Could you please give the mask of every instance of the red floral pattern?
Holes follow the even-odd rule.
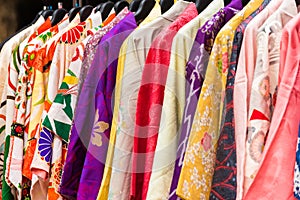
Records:
[[[78,41],[83,33],[84,29],[85,31],[86,24],[87,23],[83,22],[79,24],[75,27],[69,30],[65,33],[62,36],[60,42],[63,43],[69,44],[73,44],[77,42],[78,42]]]
[[[202,145],[205,151],[207,151],[211,148],[212,144],[212,136],[210,135],[206,132],[204,135],[204,136],[201,141],[201,145]]]
[[[11,133],[14,137],[15,136],[23,138],[24,132],[24,128],[25,128],[24,126],[20,124],[15,123],[13,124],[12,124],[11,129]]]

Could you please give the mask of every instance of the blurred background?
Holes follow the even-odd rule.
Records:
[[[60,0],[62,1],[54,0],[0,0],[0,25],[1,29],[0,34],[0,44],[6,38],[20,29],[32,22],[38,12],[42,10],[44,6],[52,6],[54,11],[58,6],[58,2],[63,2],[63,7],[69,11],[73,6],[73,0]],[[99,4],[99,0],[82,0],[82,5],[87,5],[87,4],[95,6]]]

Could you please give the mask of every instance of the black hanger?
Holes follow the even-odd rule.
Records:
[[[59,23],[64,17],[67,13],[67,10],[63,8],[62,8],[55,10],[52,15],[51,24],[53,26]]]
[[[80,11],[81,7],[73,7],[69,12],[69,22],[70,22],[75,18],[76,14]]]
[[[133,0],[129,5],[129,10],[132,12],[136,12],[137,11],[142,0]]]
[[[110,12],[114,6],[114,3],[110,1],[105,2],[101,7],[100,10],[102,18],[102,21],[104,21],[108,16]]]
[[[161,11],[162,15],[164,13],[172,7],[174,3],[174,0],[160,0]]]
[[[87,6],[82,7],[79,12],[80,16],[80,21],[82,22],[86,20],[90,15],[93,9],[94,8],[90,5],[85,5]]]
[[[53,12],[53,10],[43,10],[41,14],[43,16],[45,20],[50,16],[52,16]]]
[[[95,13],[99,11],[100,11],[101,7],[103,4],[104,2],[105,4],[106,0],[102,0],[98,1],[98,4],[95,8]]]
[[[53,12],[52,9],[46,9],[46,5],[43,10],[39,11],[35,18],[34,19],[30,24],[30,25],[33,24],[38,20],[41,15],[43,16],[45,20],[50,16],[54,13]]]
[[[137,23],[138,24],[142,22],[149,14],[153,8],[156,2],[154,1],[156,0],[143,0],[140,4],[139,8],[136,12],[135,15],[135,19]]]
[[[198,11],[198,13],[200,13],[213,1],[211,0],[195,0],[195,4]],[[224,0],[224,3],[225,4],[226,4],[225,2],[228,1],[230,2],[232,0]]]
[[[117,2],[116,2],[114,6],[114,7],[116,14],[120,13],[125,7],[129,7],[129,3],[125,0],[121,0]]]
[[[101,8],[104,3],[102,3],[98,4],[95,8],[95,12],[94,10],[95,13],[99,11],[100,11]]]

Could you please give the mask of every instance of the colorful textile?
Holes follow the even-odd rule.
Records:
[[[217,142],[219,138],[219,133],[221,121],[221,114],[223,110],[223,99],[225,96],[225,89],[228,70],[235,30],[240,24],[262,4],[263,0],[253,0],[245,7],[224,26],[218,34],[214,44],[208,65],[203,85],[197,107],[190,136],[178,185],[176,192],[179,197],[186,199],[208,199],[210,194],[212,179],[213,177],[216,154]]]
[[[104,182],[102,182],[98,197],[98,200],[107,199],[108,197],[111,199],[128,199],[130,194],[132,159],[133,144],[134,138],[133,139],[135,121],[136,103],[144,66],[147,55],[153,41],[156,36],[172,23],[184,10],[190,3],[183,1],[178,1],[170,10],[144,26],[141,26],[128,37],[124,46],[122,46],[124,53],[120,56],[127,56],[124,58],[124,63],[118,66],[117,76],[119,80],[116,85],[116,91],[121,91],[115,94],[115,100],[114,115],[110,136],[110,143],[106,162],[107,166],[104,173]],[[121,92],[123,91],[131,91],[129,92]]]
[[[115,84],[117,67],[119,51],[123,42],[133,30],[137,27],[133,13],[129,13],[122,23],[122,27],[117,30],[113,28],[112,31],[116,33],[111,39],[107,40],[106,47],[98,46],[95,58],[91,66],[86,80],[83,85],[83,91],[87,91],[86,87],[97,87],[95,93],[95,104],[91,104],[89,105],[96,109],[95,112],[93,128],[88,146],[79,186],[77,199],[81,199],[85,200],[88,199],[93,200],[97,198],[103,176],[107,151],[109,143],[110,133],[112,121],[113,109],[112,102],[113,92],[115,88]],[[83,105],[78,103],[79,109],[86,109],[86,107],[79,107]],[[92,81],[88,81],[90,77],[92,77]],[[85,123],[84,121],[80,121],[80,123]],[[88,117],[87,120],[92,119]]]
[[[153,42],[147,56],[143,72],[141,84],[138,95],[136,115],[136,122],[134,134],[133,160],[132,167],[131,194],[131,199],[146,199],[152,168],[155,150],[157,142],[159,128],[159,124],[161,116],[164,93],[170,59],[171,51],[172,41],[179,29],[198,15],[198,13],[195,4],[191,4],[181,14],[168,28],[157,36]]]
[[[299,46],[300,42],[299,33],[300,23],[299,25],[300,15],[298,14],[284,27],[280,47],[280,64],[278,84],[278,93],[268,136],[261,159],[261,164],[256,176],[243,199],[248,200],[260,198],[261,199],[295,199],[293,192],[293,184],[294,170],[296,157],[297,137],[300,115],[299,93],[300,89]]]
[[[95,98],[89,98],[95,95],[96,90],[98,82],[101,73],[103,69],[98,68],[97,65],[95,65],[90,69],[85,82],[84,82],[81,94],[77,103],[76,112],[75,112],[73,125],[71,131],[70,142],[68,147],[68,151],[66,159],[66,163],[64,167],[64,173],[63,173],[60,191],[61,194],[68,198],[77,198],[77,195],[81,174],[83,170],[84,161],[86,156],[88,146],[91,135],[93,132],[93,124],[96,112],[94,105],[95,105]],[[102,37],[101,41],[98,46],[98,49],[101,49],[101,52],[106,53],[110,46],[110,42],[115,41],[115,35],[120,34],[120,39],[122,42],[122,35],[125,36],[128,31],[129,33],[131,29],[132,19],[132,14],[129,14],[117,24],[106,34]],[[108,60],[107,60],[101,64],[107,64]],[[93,191],[97,194],[98,191]],[[85,106],[90,105],[92,106]]]
[[[190,57],[186,65],[186,101],[181,130],[180,131],[180,137],[179,144],[177,148],[177,160],[176,160],[170,195],[170,199],[177,199],[176,190],[177,186],[182,167],[183,162],[188,140],[192,125],[192,120],[193,120],[199,96],[201,92],[202,85],[204,80],[209,57],[214,43],[215,38],[221,29],[235,14],[235,10],[238,10],[242,8],[240,1],[233,1],[232,3],[216,12],[211,19],[206,22],[198,31],[190,55]]]
[[[239,25],[235,33],[230,61],[230,65],[228,71],[225,94],[224,105],[223,121],[220,135],[218,142],[216,157],[216,161],[210,197],[212,199],[236,199],[236,190],[237,186],[236,181],[236,174],[237,170],[236,161],[236,148],[235,141],[234,118],[234,114],[233,110],[234,106],[233,97],[233,88],[235,77],[237,64],[245,30],[250,21],[268,5],[269,0],[265,0],[262,5],[245,20]]]
[[[174,168],[174,162],[176,159],[176,153],[179,137],[179,133],[182,121],[182,116],[184,111],[185,99],[185,87],[186,81],[185,76],[186,70],[186,66],[198,29],[212,17],[214,13],[218,11],[224,5],[223,0],[214,1],[201,13],[181,28],[175,36],[172,43],[169,68],[168,69],[168,74],[165,87],[163,104],[162,109],[162,116],[160,120],[160,127],[157,140],[157,145],[155,150],[151,176],[150,178],[149,187],[147,195],[147,199],[168,199]]]

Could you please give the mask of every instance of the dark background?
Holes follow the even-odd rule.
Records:
[[[65,0],[61,1],[53,0],[19,0],[18,4],[17,2],[17,7],[16,12],[17,10],[17,29],[21,29],[23,27],[27,25],[34,19],[38,12],[42,10],[43,8],[43,6],[52,6],[54,10],[57,9],[58,5],[58,2],[63,2],[63,8],[65,8],[68,10],[70,10],[73,6],[73,0]]]
[[[6,38],[31,23],[36,16],[39,11],[43,10],[43,6],[52,6],[53,10],[57,9],[58,5],[58,1],[63,3],[63,7],[69,11],[73,6],[73,0],[64,0],[60,1],[56,0],[0,0],[0,26],[2,30],[0,32],[0,42],[4,41]],[[100,2],[100,0],[82,0],[82,6],[87,5],[97,6]],[[79,2],[79,0],[76,1]]]

